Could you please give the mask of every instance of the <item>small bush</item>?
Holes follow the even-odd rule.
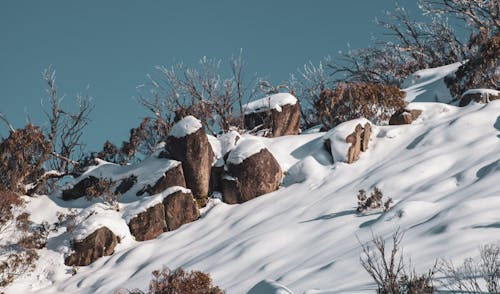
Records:
[[[211,277],[207,274],[200,271],[195,271],[187,272],[180,268],[174,271],[167,268],[162,269],[164,270],[156,270],[152,272],[153,277],[150,282],[148,294],[221,294],[226,293],[218,287],[213,285]],[[122,289],[115,291],[115,294],[125,293],[130,294],[143,294],[145,293],[137,289],[129,290],[124,290]]]
[[[118,192],[113,192],[111,188],[117,183],[111,179],[101,178],[94,184],[85,189],[85,194],[88,200],[90,200],[93,198],[100,198],[107,204],[113,208],[114,210],[119,211],[119,200],[122,194]]]
[[[359,83],[339,83],[334,90],[328,89],[323,91],[320,95],[319,99],[314,102],[314,107],[322,124],[326,129],[330,129],[341,123],[346,121],[363,117],[378,125],[383,124],[387,124],[391,116],[398,110],[405,107],[405,103],[404,99],[405,95],[398,87],[373,83],[357,82]]]
[[[356,210],[359,212],[364,212],[370,210],[374,210],[379,209],[383,207],[383,210],[386,211],[390,209],[390,206],[393,202],[392,198],[387,198],[384,202],[383,198],[384,198],[382,191],[377,187],[375,187],[368,198],[367,194],[364,189],[359,190],[357,197],[358,201],[358,205]]]

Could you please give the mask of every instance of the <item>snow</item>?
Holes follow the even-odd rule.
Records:
[[[284,286],[274,281],[267,279],[266,279],[256,284],[253,288],[249,290],[248,294],[293,294],[293,292],[288,289]]]
[[[229,154],[226,162],[235,165],[242,163],[246,159],[251,156],[258,153],[263,149],[266,149],[266,146],[262,142],[262,141],[257,138],[245,138],[242,142],[237,145]]]
[[[427,70],[407,89],[412,102],[408,108],[424,110],[422,114],[412,125],[377,126],[368,150],[353,164],[332,161],[323,145],[324,132],[274,138],[258,138],[244,134],[231,154],[239,161],[265,147],[273,154],[286,173],[283,185],[279,190],[238,205],[228,205],[212,198],[199,220],[145,242],[135,242],[125,227],[126,223],[121,213],[101,209],[99,214],[93,217],[94,227],[100,222],[97,218],[107,213],[110,222],[116,222],[115,230],[126,236],[113,255],[101,258],[87,267],[80,267],[76,276],[63,264],[65,233],[50,235],[48,248],[39,251],[41,258],[34,272],[24,274],[13,284],[2,290],[7,293],[73,293],[77,294],[112,293],[119,288],[147,290],[152,271],[167,266],[171,268],[183,267],[190,270],[201,270],[210,274],[215,283],[230,293],[246,293],[253,288],[296,293],[373,293],[376,287],[359,262],[362,249],[359,242],[368,242],[374,233],[388,240],[398,227],[404,234],[403,245],[405,257],[411,258],[418,274],[431,268],[437,258],[448,258],[459,264],[465,257],[477,254],[480,245],[500,242],[500,185],[500,100],[484,104],[474,104],[461,108],[435,101],[435,89],[447,72],[452,72],[453,66],[436,70]],[[394,198],[394,207],[386,212],[380,211],[364,215],[356,213],[356,194],[359,189],[370,190],[378,186],[385,196]],[[55,196],[27,199],[26,210],[36,210],[36,220],[52,220],[55,212],[71,205],[81,205],[77,201],[63,202]],[[155,163],[162,170],[169,163],[162,159],[155,159],[139,171],[145,175],[156,173],[155,177],[164,173],[154,171]],[[131,198],[120,204],[123,210],[145,207],[134,203],[154,196]],[[110,164],[104,163],[91,172],[121,170]],[[350,127],[339,126],[338,133],[343,129],[353,131],[355,123]],[[44,207],[38,201],[54,201]],[[138,171],[136,166],[124,167]]]
[[[335,162],[347,162],[347,158],[349,147],[350,149],[351,143],[346,143],[346,137],[354,132],[356,126],[359,124],[364,128],[367,123],[371,125],[371,139],[377,135],[377,128],[371,122],[364,118],[359,119],[351,120],[338,125],[327,133],[323,138],[326,140],[330,140],[331,146],[331,153]]]
[[[484,95],[484,94],[488,95],[499,96],[500,95],[500,91],[492,89],[470,89],[468,90],[461,95],[463,96],[469,94],[479,94]]]
[[[192,116],[186,116],[175,124],[171,129],[169,135],[177,138],[181,138],[191,134],[202,128],[202,124],[201,121],[196,118]]]
[[[83,210],[79,216],[81,219],[79,223],[71,234],[74,240],[82,240],[95,231],[100,228],[105,227],[109,229],[122,240],[126,238],[130,233],[127,225],[122,218],[121,213],[114,210],[109,206],[101,203],[97,203]]]
[[[295,105],[298,101],[296,97],[289,93],[279,93],[270,95],[260,99],[253,101],[249,103],[244,106],[245,114],[262,112],[272,110],[276,110],[281,113],[282,109],[282,106],[289,105]]]
[[[137,176],[137,183],[128,191],[122,195],[120,201],[123,202],[128,202],[135,201],[137,198],[136,193],[141,189],[149,185],[153,186],[167,171],[178,166],[181,162],[169,159],[161,158],[154,156],[150,156],[139,163],[135,165],[131,165],[123,166],[107,162],[101,160],[97,166],[92,166],[84,173],[79,177],[73,180],[70,184],[70,186],[75,184],[87,177],[92,176],[99,178],[105,178],[110,179],[116,183],[112,190],[113,192],[116,187],[123,180],[133,176]],[[75,200],[76,203],[81,200]]]
[[[409,102],[434,102],[451,103],[453,99],[444,81],[444,78],[449,75],[453,75],[455,72],[463,63],[458,62],[452,64],[434,68],[420,70],[410,75],[404,82],[402,86],[403,90],[407,93],[405,100]]]

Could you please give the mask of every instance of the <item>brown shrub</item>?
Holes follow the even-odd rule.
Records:
[[[500,56],[500,33],[490,36],[485,32],[481,32],[477,35],[472,37],[469,46],[475,45],[479,46],[478,52],[472,57],[455,72],[455,75],[446,77],[445,81],[452,95],[456,99],[460,99],[462,95],[466,90],[471,89],[481,88],[500,89],[500,85],[498,81],[500,81],[500,59],[497,57]]]
[[[43,171],[42,165],[47,160],[52,148],[51,144],[46,140],[45,136],[39,127],[28,124],[25,128],[11,131],[9,137],[0,143],[0,190],[8,190],[21,193],[26,193],[26,187],[27,181],[42,173]]]
[[[150,282],[148,294],[221,294],[226,293],[218,287],[213,285],[211,277],[207,274],[200,271],[193,271],[187,272],[180,268],[174,271],[167,268],[162,269],[164,270],[156,270],[152,272],[153,277]],[[129,290],[120,289],[120,290],[115,291],[115,294],[120,293],[138,294],[143,292],[137,289]]]
[[[16,193],[7,190],[3,191],[0,190],[0,229],[10,220],[13,218],[12,209],[15,206],[21,205],[22,204],[22,200]]]
[[[390,210],[390,206],[393,202],[392,198],[386,198],[384,202],[384,196],[381,190],[376,186],[368,197],[364,189],[359,190],[357,197],[358,201],[357,212],[363,212],[369,210],[379,209],[383,207],[384,211]]]
[[[22,274],[35,268],[35,262],[39,257],[38,253],[34,249],[29,249],[10,253],[0,264],[0,287],[4,287],[12,282],[18,276]]]
[[[357,82],[359,83],[339,83],[335,89],[327,89],[321,92],[319,99],[314,102],[314,106],[321,122],[326,129],[330,129],[343,122],[357,118],[364,117],[376,124],[387,124],[392,114],[399,109],[404,108],[406,103],[404,102],[405,93],[395,86],[383,85],[384,84]]]

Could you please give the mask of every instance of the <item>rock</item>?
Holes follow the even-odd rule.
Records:
[[[101,257],[113,254],[115,246],[121,241],[111,230],[106,227],[101,227],[88,236],[84,239],[78,241],[74,240],[72,247],[74,252],[64,260],[67,266],[85,266],[92,263]]]
[[[65,200],[71,200],[79,198],[85,196],[86,194],[87,189],[91,187],[96,186],[99,184],[99,179],[95,177],[91,176],[85,178],[80,181],[75,185],[71,189],[63,190],[62,195],[62,199]]]
[[[361,151],[364,152],[368,150],[371,133],[371,124],[367,123],[366,123],[363,131],[361,139],[362,139],[361,146]]]
[[[247,104],[247,110],[245,113],[245,126],[248,130],[259,131],[268,130],[264,134],[268,137],[275,137],[289,135],[295,135],[299,134],[300,130],[301,111],[300,104],[296,98],[292,95],[287,93],[278,93]]]
[[[197,220],[200,216],[197,206],[192,194],[181,191],[177,191],[164,198],[163,203],[164,208],[165,212],[165,218],[168,232],[174,230],[180,227],[181,225]]]
[[[463,107],[467,105],[472,101],[485,104],[490,102],[491,101],[495,100],[500,99],[500,91],[489,89],[472,89],[467,91],[461,96],[459,104],[460,107]]]
[[[222,187],[221,181],[222,175],[224,171],[224,167],[222,166],[212,166],[211,170],[210,183],[210,191],[221,191]]]
[[[141,196],[145,193],[148,193],[150,195],[154,195],[163,191],[170,187],[177,186],[186,187],[186,184],[182,167],[182,164],[178,164],[178,165],[166,171],[164,175],[152,186],[148,185],[139,191],[137,192],[137,196]]]
[[[361,135],[363,131],[363,127],[359,123],[355,128],[354,132],[347,136],[346,138],[346,142],[350,144],[351,144],[348,150],[347,161],[347,163],[352,163],[358,160],[360,152],[361,152]]]
[[[139,214],[136,217],[132,218],[128,224],[131,233],[137,241],[143,241],[153,239],[155,238],[167,230],[166,220],[165,213],[164,205],[160,203],[156,205],[147,209],[146,211]]]
[[[239,199],[241,199],[241,186],[239,181],[235,178],[231,177],[227,175],[224,175],[221,180],[221,188],[224,202],[230,204],[234,204],[241,203]]]
[[[422,110],[416,110],[418,109],[412,110],[406,109],[403,109],[396,111],[391,117],[389,121],[389,125],[399,125],[410,124],[420,116],[422,112]]]
[[[137,182],[137,178],[135,175],[131,175],[131,176],[127,178],[122,180],[115,190],[115,194],[123,194],[125,193],[133,187]]]
[[[166,147],[172,158],[182,162],[182,167],[185,179],[186,185],[192,192],[199,203],[205,206],[208,198],[211,168],[213,159],[213,152],[204,129],[196,118],[188,116],[178,122],[173,126],[170,134],[167,139],[167,143]]]
[[[270,152],[263,146],[249,142],[254,140],[245,140],[236,147],[229,155],[227,165],[227,175],[223,176],[222,185],[223,198],[226,203],[242,203],[264,194],[272,192],[278,189],[282,178],[282,172],[278,162]],[[253,150],[257,152],[248,156],[242,157],[238,157],[248,151],[241,149]]]

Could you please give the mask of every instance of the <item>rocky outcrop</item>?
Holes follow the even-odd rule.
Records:
[[[350,144],[348,151],[347,158],[347,163],[352,163],[358,160],[360,152],[364,152],[364,151],[368,150],[369,142],[371,134],[371,125],[366,122],[364,128],[361,124],[357,124],[354,131],[345,138],[346,142]]]
[[[270,111],[255,113],[251,113],[245,114],[245,125],[248,130],[258,130],[265,129],[269,131],[264,134],[268,137],[275,137],[289,135],[297,135],[300,131],[300,123],[301,115],[300,105],[298,102],[293,105],[285,105],[281,107],[281,111],[272,108]]]
[[[161,203],[149,208],[145,211],[132,218],[128,224],[131,233],[137,241],[143,241],[153,239],[155,238],[167,230],[164,205]]]
[[[174,159],[182,162],[182,167],[186,185],[192,192],[194,196],[201,205],[205,206],[208,197],[210,181],[210,176],[213,157],[213,152],[204,129],[201,125],[192,127],[198,120],[191,116],[187,116],[175,124],[170,134],[167,139],[167,143],[166,147],[172,159]]]
[[[462,96],[461,96],[459,104],[460,107],[463,107],[467,105],[471,102],[474,101],[478,103],[482,103],[485,104],[490,102],[491,101],[495,100],[500,99],[500,91],[493,90],[487,89],[474,89],[466,91]]]
[[[399,125],[410,124],[420,116],[422,112],[422,110],[418,110],[416,109],[412,110],[406,109],[403,109],[396,111],[391,117],[389,121],[389,125]]]
[[[224,202],[231,204],[242,203],[264,194],[272,192],[278,189],[282,178],[282,172],[278,162],[274,157],[267,149],[256,146],[260,151],[244,159],[240,162],[235,162],[232,158],[232,153],[240,151],[238,148],[247,142],[242,142],[229,156],[227,166],[227,174],[222,179],[222,190]]]
[[[115,246],[121,241],[111,230],[106,227],[101,227],[82,240],[73,240],[72,248],[74,252],[64,260],[67,266],[85,266],[92,263],[101,257],[113,254]]]
[[[65,200],[70,200],[77,199],[86,195],[87,189],[98,185],[99,183],[99,179],[95,177],[91,176],[90,176],[83,179],[76,184],[71,189],[63,190],[62,195],[62,199]]]
[[[167,230],[170,231],[174,230],[178,228],[182,225],[197,220],[200,216],[197,206],[192,194],[188,192],[178,191],[171,194],[164,198],[163,203]]]
[[[186,184],[182,167],[182,164],[178,164],[178,165],[166,171],[164,175],[152,186],[148,185],[139,191],[137,192],[137,196],[141,196],[145,193],[148,193],[150,195],[154,195],[163,191],[170,187],[178,186],[182,187],[186,187]]]
[[[260,133],[268,137],[275,137],[287,135],[295,135],[299,134],[300,130],[301,111],[300,104],[294,96],[288,93],[277,93],[249,103],[245,107],[245,126],[247,130],[252,130],[253,132]]]

